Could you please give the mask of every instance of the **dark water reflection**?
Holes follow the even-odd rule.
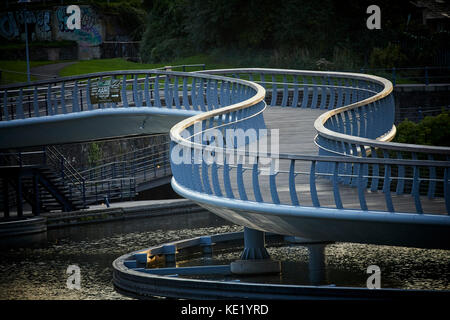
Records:
[[[10,243],[0,249],[0,299],[129,299],[115,292],[112,283],[112,261],[126,253],[162,243],[203,235],[243,230],[240,226],[232,225],[210,213],[200,213],[112,222],[51,230],[45,235],[32,244]],[[450,290],[450,251],[379,246],[344,243],[330,244],[326,249],[327,275],[327,283],[342,286],[364,286],[367,278],[366,269],[369,265],[376,264],[382,269],[382,287],[425,289]],[[309,284],[308,275],[308,250],[302,246],[269,247],[269,252],[273,258],[283,261],[283,274],[266,280],[275,283]],[[66,289],[67,267],[73,264],[79,265],[81,272],[81,290]],[[220,262],[234,261],[240,255],[239,249],[218,253],[214,259]],[[186,261],[190,264],[196,261]]]

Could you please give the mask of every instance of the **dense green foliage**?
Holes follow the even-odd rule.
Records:
[[[395,138],[395,142],[426,145],[445,146],[450,146],[450,111],[443,111],[440,115],[432,117],[433,116],[426,116],[423,120],[418,123],[415,123],[407,119],[400,123],[397,128],[397,134]]]
[[[367,30],[366,21],[369,16],[365,11],[372,1],[353,1],[347,4],[337,0],[285,0],[280,2],[268,0],[250,0],[244,1],[230,0],[145,0],[143,5],[148,12],[147,27],[142,39],[141,56],[144,62],[154,62],[197,53],[207,53],[219,57],[221,61],[228,59],[248,65],[313,68],[322,67],[329,69],[348,69],[357,66],[383,67],[392,66],[430,65],[437,50],[450,44],[448,32],[436,32],[422,25],[422,13],[407,0],[397,1],[380,0],[376,2],[381,9],[381,30]]]

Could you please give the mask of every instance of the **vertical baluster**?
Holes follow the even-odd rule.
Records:
[[[166,75],[164,79],[165,79],[164,94],[165,106],[168,108],[172,108],[173,102],[172,95],[172,91],[170,87],[170,76],[168,75]]]
[[[272,93],[271,106],[276,106],[277,104],[277,87],[275,75],[272,75]]]
[[[146,107],[150,107],[152,106],[151,102],[150,91],[149,80],[149,76],[148,72],[145,76],[144,85],[144,98],[146,103]]]
[[[358,191],[358,199],[359,197],[360,206],[362,210],[367,211],[368,209],[365,197],[365,194],[366,184],[363,177],[365,169],[364,168],[364,164],[360,163],[356,166],[358,167],[358,185],[357,183]]]
[[[79,99],[78,94],[78,81],[75,81],[74,84],[72,95],[72,112],[79,112],[80,110],[79,102],[78,99]]]
[[[311,163],[310,172],[310,189],[311,199],[314,207],[320,207],[320,203],[318,198],[316,186],[316,162],[314,159]]]
[[[47,104],[47,108],[49,115],[54,115],[53,107],[52,104],[52,96],[51,92],[52,92],[51,88],[52,84],[50,82],[47,87],[47,97],[46,102]],[[78,100],[77,98],[75,103],[73,100],[72,105],[72,111],[74,112],[79,110],[76,110],[75,104],[78,105]]]
[[[202,181],[200,178],[200,167],[199,162],[203,163],[201,153],[198,156],[199,150],[195,148],[192,148],[193,168],[192,172],[193,176],[192,178],[194,182],[194,190],[198,191],[199,192],[203,192],[203,188]]]
[[[177,109],[181,109],[181,107],[179,97],[179,91],[178,76],[175,76],[174,79],[173,92],[172,96],[175,104],[175,106]]]
[[[292,107],[298,107],[298,98],[299,92],[298,83],[298,79],[297,75],[294,75],[293,78],[293,92]]]
[[[383,191],[385,195],[385,198],[387,209],[390,213],[395,211],[393,206],[390,188],[391,182],[391,165],[386,164],[384,167],[385,167],[385,171],[383,185]],[[387,150],[383,150],[383,152],[384,158],[389,159],[389,155]]]
[[[188,89],[188,77],[184,77],[183,80],[183,86],[182,103],[184,107],[184,109],[189,110],[191,110],[191,107],[189,102]]]
[[[209,111],[214,109],[212,100],[211,83],[211,79],[208,79],[206,83],[206,109]]]
[[[286,107],[287,105],[289,92],[288,87],[287,80],[287,76],[285,75],[283,75],[283,92],[282,103],[282,107]]]
[[[65,84],[64,80],[61,84],[61,105],[62,113],[65,114],[67,113],[65,102]]]
[[[396,194],[399,195],[403,194],[404,190],[405,174],[405,167],[402,165],[398,165],[398,178],[396,190]],[[398,151],[397,154],[397,159],[402,160],[402,155],[401,151]]]
[[[157,75],[155,76],[154,93],[154,106],[160,108],[162,107],[160,96],[160,92],[159,85],[160,87],[159,79],[160,79],[159,75]]]
[[[309,92],[308,81],[306,77],[302,77],[303,83],[303,94],[301,108],[307,108],[308,106]]]
[[[372,167],[372,174],[371,191],[374,192],[378,190],[378,185],[379,177],[378,179],[379,173],[379,168],[378,164],[373,164]],[[371,147],[371,157],[373,158],[377,158],[376,148]]]
[[[227,197],[231,199],[234,199],[234,196],[232,191],[230,179],[230,175],[229,174],[231,169],[228,164],[227,161],[227,156],[233,156],[233,154],[227,154],[232,152],[234,151],[228,151],[228,153],[226,148],[223,149],[224,155],[224,165],[223,169],[224,185]]]
[[[366,128],[365,110],[366,106],[362,106],[357,108],[358,115],[359,121],[359,137],[367,137]]]
[[[334,162],[333,181],[333,191],[336,207],[337,209],[341,209],[343,208],[339,190],[339,185],[338,181],[339,177],[338,175],[339,167],[339,162]]]
[[[122,80],[122,89],[121,93],[122,97],[123,107],[127,108],[128,106],[129,108],[127,93],[127,76],[125,75],[123,75]]]
[[[248,200],[245,190],[243,179],[243,175],[242,162],[244,161],[239,161],[238,159],[237,171],[236,169],[237,179],[237,183],[239,195],[241,200],[246,201]]]
[[[132,87],[133,100],[135,107],[141,107],[140,102],[140,100],[138,94],[138,76],[136,73],[134,76]]]
[[[345,176],[346,175],[343,180],[344,184],[349,185],[351,181],[352,167],[352,163],[343,163],[344,168],[343,172],[345,172]],[[343,142],[343,150],[346,155],[350,155],[351,154],[350,147],[349,143]]]
[[[316,78],[317,77],[313,76],[312,77],[313,94],[312,99],[311,108],[318,108],[317,101],[318,103],[318,88]]]
[[[24,119],[23,102],[23,88],[20,88],[19,91],[19,96],[17,101],[16,110],[16,118],[19,119]]]
[[[91,84],[91,78],[88,78],[87,82],[86,91],[86,98],[88,109],[89,110],[93,110],[93,106],[90,98]]]
[[[34,86],[33,103],[34,111],[34,115],[35,117],[39,117],[40,116],[39,113],[38,90],[37,86]],[[6,109],[6,105],[5,103],[5,107]]]
[[[347,135],[351,135],[352,133],[351,123],[349,115],[349,111],[348,110],[343,112],[344,116],[345,123],[345,132]]]
[[[324,109],[326,104],[327,96],[327,87],[326,82],[328,81],[324,77],[320,79],[321,84],[320,89],[320,104],[319,108],[321,109]]]
[[[265,88],[263,89],[267,89],[267,86],[265,82],[265,76],[262,72],[260,75],[260,84]]]
[[[214,191],[214,194],[219,197],[222,197],[223,195],[221,191],[220,186],[218,175],[217,162],[218,161],[214,160],[211,166],[211,173],[212,183]]]
[[[292,205],[297,206],[299,205],[299,203],[296,190],[295,179],[296,174],[295,173],[295,160],[293,159],[290,160],[289,180],[289,188]]]
[[[335,80],[333,79],[328,78],[328,82],[330,91],[330,99],[328,103],[328,109],[334,109],[335,107],[335,101],[336,91],[335,84]]]
[[[258,162],[259,160],[258,157],[253,165],[252,172],[252,180],[253,190],[255,198],[255,201],[259,202],[263,202],[263,200],[260,189],[258,175],[259,177],[259,173]]]
[[[432,166],[431,166],[428,168],[429,172],[429,181],[427,195],[429,199],[433,199],[435,194],[436,184],[436,180],[435,182],[436,176],[436,167]],[[433,155],[429,154],[428,157],[428,159],[432,161],[434,160]]]
[[[202,175],[202,180],[204,188],[204,192],[208,194],[212,194],[212,192],[209,180],[208,167],[207,163],[202,159],[202,172],[201,177]]]
[[[358,157],[358,153],[356,144],[351,144],[352,155],[355,157]],[[358,184],[359,183],[357,178],[355,177],[351,177],[351,186],[356,187]],[[353,175],[357,175],[357,171],[359,171],[359,166],[357,166],[354,164],[350,164],[352,168],[353,174]]]
[[[196,86],[197,88],[197,78],[194,77],[192,81],[191,90],[191,95],[192,105],[193,109],[197,111],[199,110],[197,100],[197,91]]]
[[[274,204],[280,204],[280,202],[277,190],[276,183],[276,177],[277,173],[274,172],[274,161],[271,161],[270,173],[269,180],[271,196],[272,200]]]
[[[414,200],[416,208],[416,212],[419,213],[423,213],[423,211],[420,199],[420,169],[418,165],[414,165],[413,170],[413,181],[411,193],[414,198]],[[417,160],[417,154],[412,152],[412,156],[413,160]]]

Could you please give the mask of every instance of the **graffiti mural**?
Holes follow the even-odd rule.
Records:
[[[102,42],[102,38],[103,28],[95,11],[89,6],[80,6],[81,12],[81,29],[70,30],[67,26],[67,20],[70,15],[66,13],[67,6],[60,6],[52,8],[54,10],[43,10],[4,12],[0,13],[0,37],[10,40],[25,40],[25,22],[26,20],[30,40],[35,41],[70,40],[77,41],[81,47],[94,46],[99,46]]]
[[[70,15],[66,13],[66,6],[61,6],[56,9],[55,15],[56,19],[56,40],[73,40],[78,42],[80,46],[96,46],[102,44],[102,26],[94,10],[88,6],[80,6],[81,12],[81,29],[74,29],[72,30],[67,27],[67,20]]]
[[[0,13],[0,36],[9,40],[25,40],[25,21],[26,21],[30,39],[34,41],[48,41],[52,39],[51,28],[51,12],[47,10],[27,11],[6,12]]]

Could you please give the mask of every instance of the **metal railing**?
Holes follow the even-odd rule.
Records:
[[[411,193],[414,199],[414,213],[433,212],[434,208],[427,210],[423,197],[424,185],[429,198],[444,196],[446,209],[439,210],[448,212],[450,200],[448,174],[450,148],[398,144],[390,142],[395,134],[392,83],[382,78],[365,74],[268,69],[234,69],[230,70],[211,70],[193,73],[172,72],[155,70],[110,72],[58,79],[58,85],[53,86],[51,81],[37,82],[27,86],[3,86],[3,121],[12,121],[18,117],[25,120],[23,99],[25,92],[32,95],[34,105],[40,89],[49,91],[48,97],[57,97],[46,102],[53,108],[49,115],[81,112],[98,108],[156,107],[162,109],[177,109],[199,111],[197,115],[179,122],[171,130],[171,166],[175,185],[205,196],[212,195],[219,206],[228,199],[237,199],[254,203],[285,204],[296,207],[307,205],[314,207],[332,206],[338,209],[354,206],[352,200],[347,204],[342,192],[355,192],[360,204],[358,210],[368,211],[372,203],[381,203],[377,197],[381,194],[383,209],[377,205],[370,210],[396,212],[392,190],[397,194]],[[221,132],[223,138],[226,129],[258,130],[265,128],[263,113],[267,104],[282,107],[323,109],[325,113],[315,121],[317,133],[315,141],[319,148],[319,156],[310,158],[298,155],[267,155],[239,154],[247,162],[233,163],[226,156],[220,161],[209,161],[221,154],[230,155],[240,146],[226,143],[210,133]],[[121,102],[93,105],[88,98],[92,80],[118,77],[121,83]],[[300,201],[296,185],[301,177],[306,177],[304,184],[310,197],[309,202]],[[326,194],[335,196],[331,204],[320,200],[321,195],[317,183],[322,181],[331,188]],[[267,175],[262,175],[261,159],[270,164]],[[86,96],[81,104],[78,93],[80,87]],[[382,193],[365,194],[369,190],[382,190]],[[39,117],[39,112],[30,112],[30,117]],[[113,172],[114,166],[106,165],[108,172]],[[64,103],[67,99],[71,101],[71,109]],[[402,205],[399,211],[404,212],[409,209]],[[279,160],[279,169],[272,168]],[[8,101],[14,95],[13,103]]]
[[[285,107],[331,109],[316,120],[315,126],[318,132],[316,139],[320,155],[312,158],[298,155],[277,155],[239,154],[243,161],[233,166],[228,159],[236,159],[234,145],[210,146],[210,140],[198,137],[218,129],[222,132],[227,128],[258,128],[257,113],[236,117],[231,114],[254,108],[260,103],[265,90],[261,87],[246,102],[189,118],[174,126],[171,131],[172,149],[176,148],[180,158],[186,157],[192,161],[180,163],[172,161],[172,169],[177,185],[200,194],[261,203],[282,204],[302,206],[295,188],[297,176],[309,176],[303,182],[309,189],[310,199],[305,204],[315,207],[321,207],[316,186],[317,177],[332,181],[332,189],[327,194],[333,194],[335,199],[322,205],[343,209],[346,205],[339,193],[346,185],[352,187],[355,194],[347,198],[351,209],[356,195],[359,200],[359,210],[369,211],[364,190],[382,190],[381,196],[370,194],[373,203],[383,202],[382,206],[376,205],[372,210],[396,212],[392,199],[393,189],[396,195],[410,193],[414,200],[413,211],[417,213],[429,212],[434,213],[450,212],[450,193],[448,177],[450,148],[399,144],[389,142],[395,135],[393,99],[391,95],[392,83],[379,77],[359,74],[261,69],[236,69],[232,70],[210,70],[206,73],[231,75],[235,78],[246,78],[254,83],[259,82],[268,92],[270,104]],[[424,209],[422,194],[431,199],[437,196],[445,196],[445,206],[436,212],[435,208]],[[256,159],[264,159],[265,164],[279,161],[279,169],[264,177]],[[302,171],[295,170],[298,162],[304,162]],[[288,198],[279,195],[279,189],[285,189]],[[201,131],[194,133],[194,126],[197,122]],[[401,205],[400,213],[410,210]],[[203,158],[215,159],[212,163]],[[182,137],[182,131],[189,132]],[[220,123],[212,120],[223,119]],[[271,196],[263,199],[264,194]],[[201,156],[195,157],[199,152]]]

